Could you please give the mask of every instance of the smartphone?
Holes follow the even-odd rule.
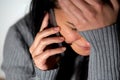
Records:
[[[54,12],[54,9],[50,9],[49,12],[49,21],[48,28],[53,27],[57,27],[58,26],[56,20]],[[44,50],[48,49],[52,49],[60,47],[64,46],[63,45],[63,43],[54,43],[52,44],[51,44],[47,46],[46,47]],[[58,33],[48,36],[50,37],[61,36],[61,35],[58,31]],[[60,57],[64,56],[64,53],[59,54],[55,55],[56,56]]]
[[[55,16],[54,9],[50,9],[49,12],[49,27],[57,27],[58,26],[56,20]],[[62,47],[63,46],[62,43],[58,43],[58,45],[57,43],[58,47]],[[61,36],[60,33],[57,33],[52,36]]]

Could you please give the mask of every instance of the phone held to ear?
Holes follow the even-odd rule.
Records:
[[[58,26],[55,18],[54,9],[50,9],[49,12],[49,16],[50,16],[49,20],[49,24],[51,24],[48,26],[53,27],[57,27]],[[58,43],[59,47],[62,47],[63,46],[62,43]],[[56,33],[55,36],[61,36],[60,33]]]
[[[49,21],[48,28],[53,27],[57,27],[58,26],[56,20],[54,12],[54,9],[50,9],[49,12]],[[52,49],[60,47],[64,46],[63,45],[62,43],[53,43],[55,44],[51,44],[46,47],[45,50],[48,49]],[[60,36],[62,35],[58,32],[59,33],[54,34],[48,37]],[[63,55],[63,53],[59,55],[55,55],[57,56],[59,56]]]

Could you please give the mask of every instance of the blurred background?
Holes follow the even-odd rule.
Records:
[[[1,69],[1,66],[3,58],[3,49],[5,37],[8,30],[10,26],[11,26],[26,14],[29,12],[29,8],[31,0],[0,0],[0,80],[4,80],[3,79],[1,79],[5,77],[4,73]]]

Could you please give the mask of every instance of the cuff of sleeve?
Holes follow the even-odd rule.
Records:
[[[39,69],[40,68],[35,67],[35,71],[37,78],[39,78],[41,80],[55,80],[57,73],[59,69],[59,68],[54,69],[50,70],[48,70],[44,71]]]
[[[81,35],[85,38],[86,38],[87,41],[91,43],[92,47],[95,47],[93,48],[98,47],[99,47],[99,48],[104,46],[105,47],[104,45],[105,44],[109,44],[113,42],[118,40],[118,36],[119,36],[118,32],[118,28],[117,24],[113,24],[109,26],[107,26],[103,28],[92,30],[84,31],[80,32],[80,36]],[[101,43],[105,43],[104,44],[101,44]],[[105,45],[108,46],[110,45]]]
[[[91,46],[91,51],[90,55],[89,62],[88,80],[111,80],[109,79],[114,80],[119,80],[119,61],[120,45],[120,39],[119,28],[120,26],[116,24],[112,24],[114,25],[106,26],[106,27],[94,30],[92,30],[80,32],[80,34],[84,37],[90,42]]]

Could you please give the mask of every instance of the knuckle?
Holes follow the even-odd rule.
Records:
[[[35,60],[35,53],[32,53],[31,55],[33,60]]]
[[[33,49],[33,47],[30,47],[29,50],[29,51],[32,55]]]
[[[47,59],[50,55],[50,54],[49,50],[45,50],[47,51],[44,51],[44,53],[40,54],[41,58],[40,57],[40,61],[42,64],[44,60],[45,62]]]
[[[33,59],[35,66],[42,70],[44,70],[44,64],[43,60],[39,59],[40,60]]]
[[[55,33],[59,31],[59,28],[57,27],[53,27],[50,29],[51,33]]]
[[[43,38],[43,40],[42,38],[39,45],[45,45],[46,43],[46,39]]]
[[[37,58],[35,57],[41,54],[42,53],[38,50],[34,50],[31,54],[32,58],[35,59]]]
[[[41,34],[40,30],[36,35],[36,37],[40,36]]]
[[[96,2],[95,6],[97,10],[102,10],[103,8],[103,3],[101,2]]]
[[[46,61],[43,57],[39,57],[39,59],[33,58],[34,64],[35,66],[42,70],[47,70],[49,68],[47,68],[45,63]]]

